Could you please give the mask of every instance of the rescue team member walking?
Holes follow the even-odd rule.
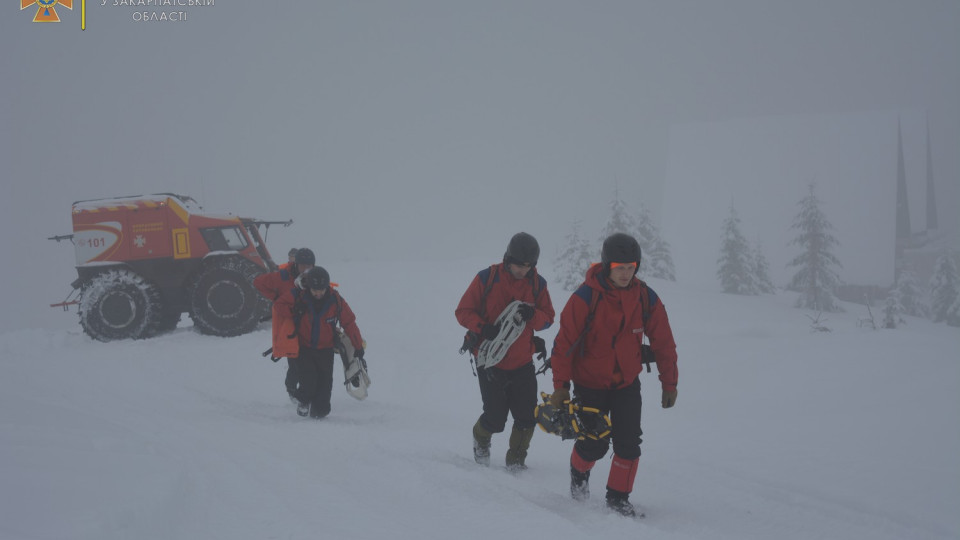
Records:
[[[299,374],[299,387],[294,394],[298,402],[297,414],[322,419],[329,414],[332,388],[335,338],[337,326],[341,327],[355,349],[354,356],[362,361],[364,356],[363,340],[356,322],[356,316],[348,304],[333,287],[328,272],[322,267],[316,266],[304,272],[293,287],[283,292],[276,302],[278,308],[274,311],[280,318],[280,340],[274,347],[280,346],[283,351],[297,351],[297,366]]]
[[[574,499],[584,500],[589,497],[588,481],[594,464],[606,454],[612,438],[614,454],[606,486],[606,502],[608,507],[625,516],[635,516],[635,510],[629,499],[638,467],[641,439],[641,387],[638,375],[642,369],[642,337],[646,335],[655,356],[662,390],[661,406],[668,409],[676,403],[678,374],[676,347],[664,306],[655,292],[635,276],[641,261],[641,251],[636,239],[618,232],[604,240],[601,256],[602,263],[589,268],[584,282],[569,299],[561,314],[560,325],[551,356],[554,391],[549,401],[557,408],[570,399],[571,380],[575,397],[583,407],[595,407],[612,418],[611,438],[577,440],[570,458],[571,494]]]
[[[522,231],[513,236],[509,243],[502,262],[480,271],[474,278],[461,299],[455,311],[458,322],[472,334],[471,354],[477,356],[477,348],[481,341],[496,338],[501,330],[495,323],[499,315],[512,303],[519,300],[518,314],[525,323],[523,330],[496,365],[477,368],[483,411],[473,427],[474,458],[477,463],[488,466],[492,434],[504,431],[509,411],[514,420],[506,456],[506,465],[510,470],[517,471],[526,468],[525,461],[536,423],[534,413],[537,403],[537,382],[532,358],[535,351],[542,349],[535,344],[534,330],[543,331],[552,324],[555,314],[545,280],[535,271],[540,251],[536,238]]]
[[[280,330],[279,324],[283,317],[277,317],[277,306],[275,302],[283,292],[293,287],[295,279],[301,274],[315,265],[315,255],[309,248],[292,248],[288,255],[288,262],[280,266],[277,271],[263,274],[256,277],[253,282],[254,287],[266,298],[272,302],[272,330],[274,346],[271,357],[275,360],[287,356],[288,367],[284,381],[288,395],[295,401],[294,393],[298,385],[298,375],[296,363],[296,350],[292,356],[283,353],[282,348],[276,347]]]

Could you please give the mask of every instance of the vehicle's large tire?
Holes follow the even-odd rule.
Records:
[[[162,307],[158,288],[137,274],[127,269],[112,269],[92,277],[82,285],[79,303],[79,312],[81,327],[90,337],[104,342],[120,339],[136,339],[149,337],[157,331],[161,320]]]
[[[257,265],[239,257],[224,257],[208,262],[192,282],[188,292],[191,309],[190,315],[196,328],[203,334],[222,336],[235,336],[247,333],[255,329],[264,315],[268,313],[270,308],[267,302],[252,285],[253,279],[263,272]]]

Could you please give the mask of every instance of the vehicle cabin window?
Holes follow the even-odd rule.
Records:
[[[202,229],[201,233],[208,247],[212,251],[241,251],[246,248],[248,244],[246,239],[239,227],[225,227],[223,228],[216,228]]]

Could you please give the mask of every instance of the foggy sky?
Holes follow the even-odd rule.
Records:
[[[189,193],[209,210],[297,221],[290,229],[272,229],[268,241],[276,255],[297,244],[315,248],[319,260],[432,260],[488,254],[492,262],[500,257],[511,234],[523,229],[540,238],[546,262],[575,219],[583,220],[587,235],[599,234],[615,184],[629,203],[643,202],[659,219],[672,125],[776,115],[818,115],[906,109],[925,112],[929,120],[938,195],[950,204],[940,208],[941,226],[957,227],[960,179],[960,2],[887,0],[600,2],[546,1],[383,1],[274,4],[220,0],[214,6],[186,8],[187,22],[137,23],[132,8],[89,1],[86,31],[80,32],[79,0],[72,11],[59,8],[62,24],[31,24],[32,10],[9,5],[0,14],[0,169],[6,189],[0,213],[10,260],[30,257],[43,271],[10,263],[3,274],[17,284],[44,279],[43,298],[22,299],[20,291],[6,291],[0,300],[31,305],[58,300],[74,277],[72,248],[43,238],[70,231],[69,205],[75,200],[157,192]]]

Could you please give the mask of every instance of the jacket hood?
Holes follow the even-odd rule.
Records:
[[[607,293],[631,290],[637,285],[641,281],[634,275],[629,286],[624,289],[618,289],[604,276],[603,265],[599,263],[593,263],[587,271],[584,283],[592,289],[596,290],[601,293]]]

